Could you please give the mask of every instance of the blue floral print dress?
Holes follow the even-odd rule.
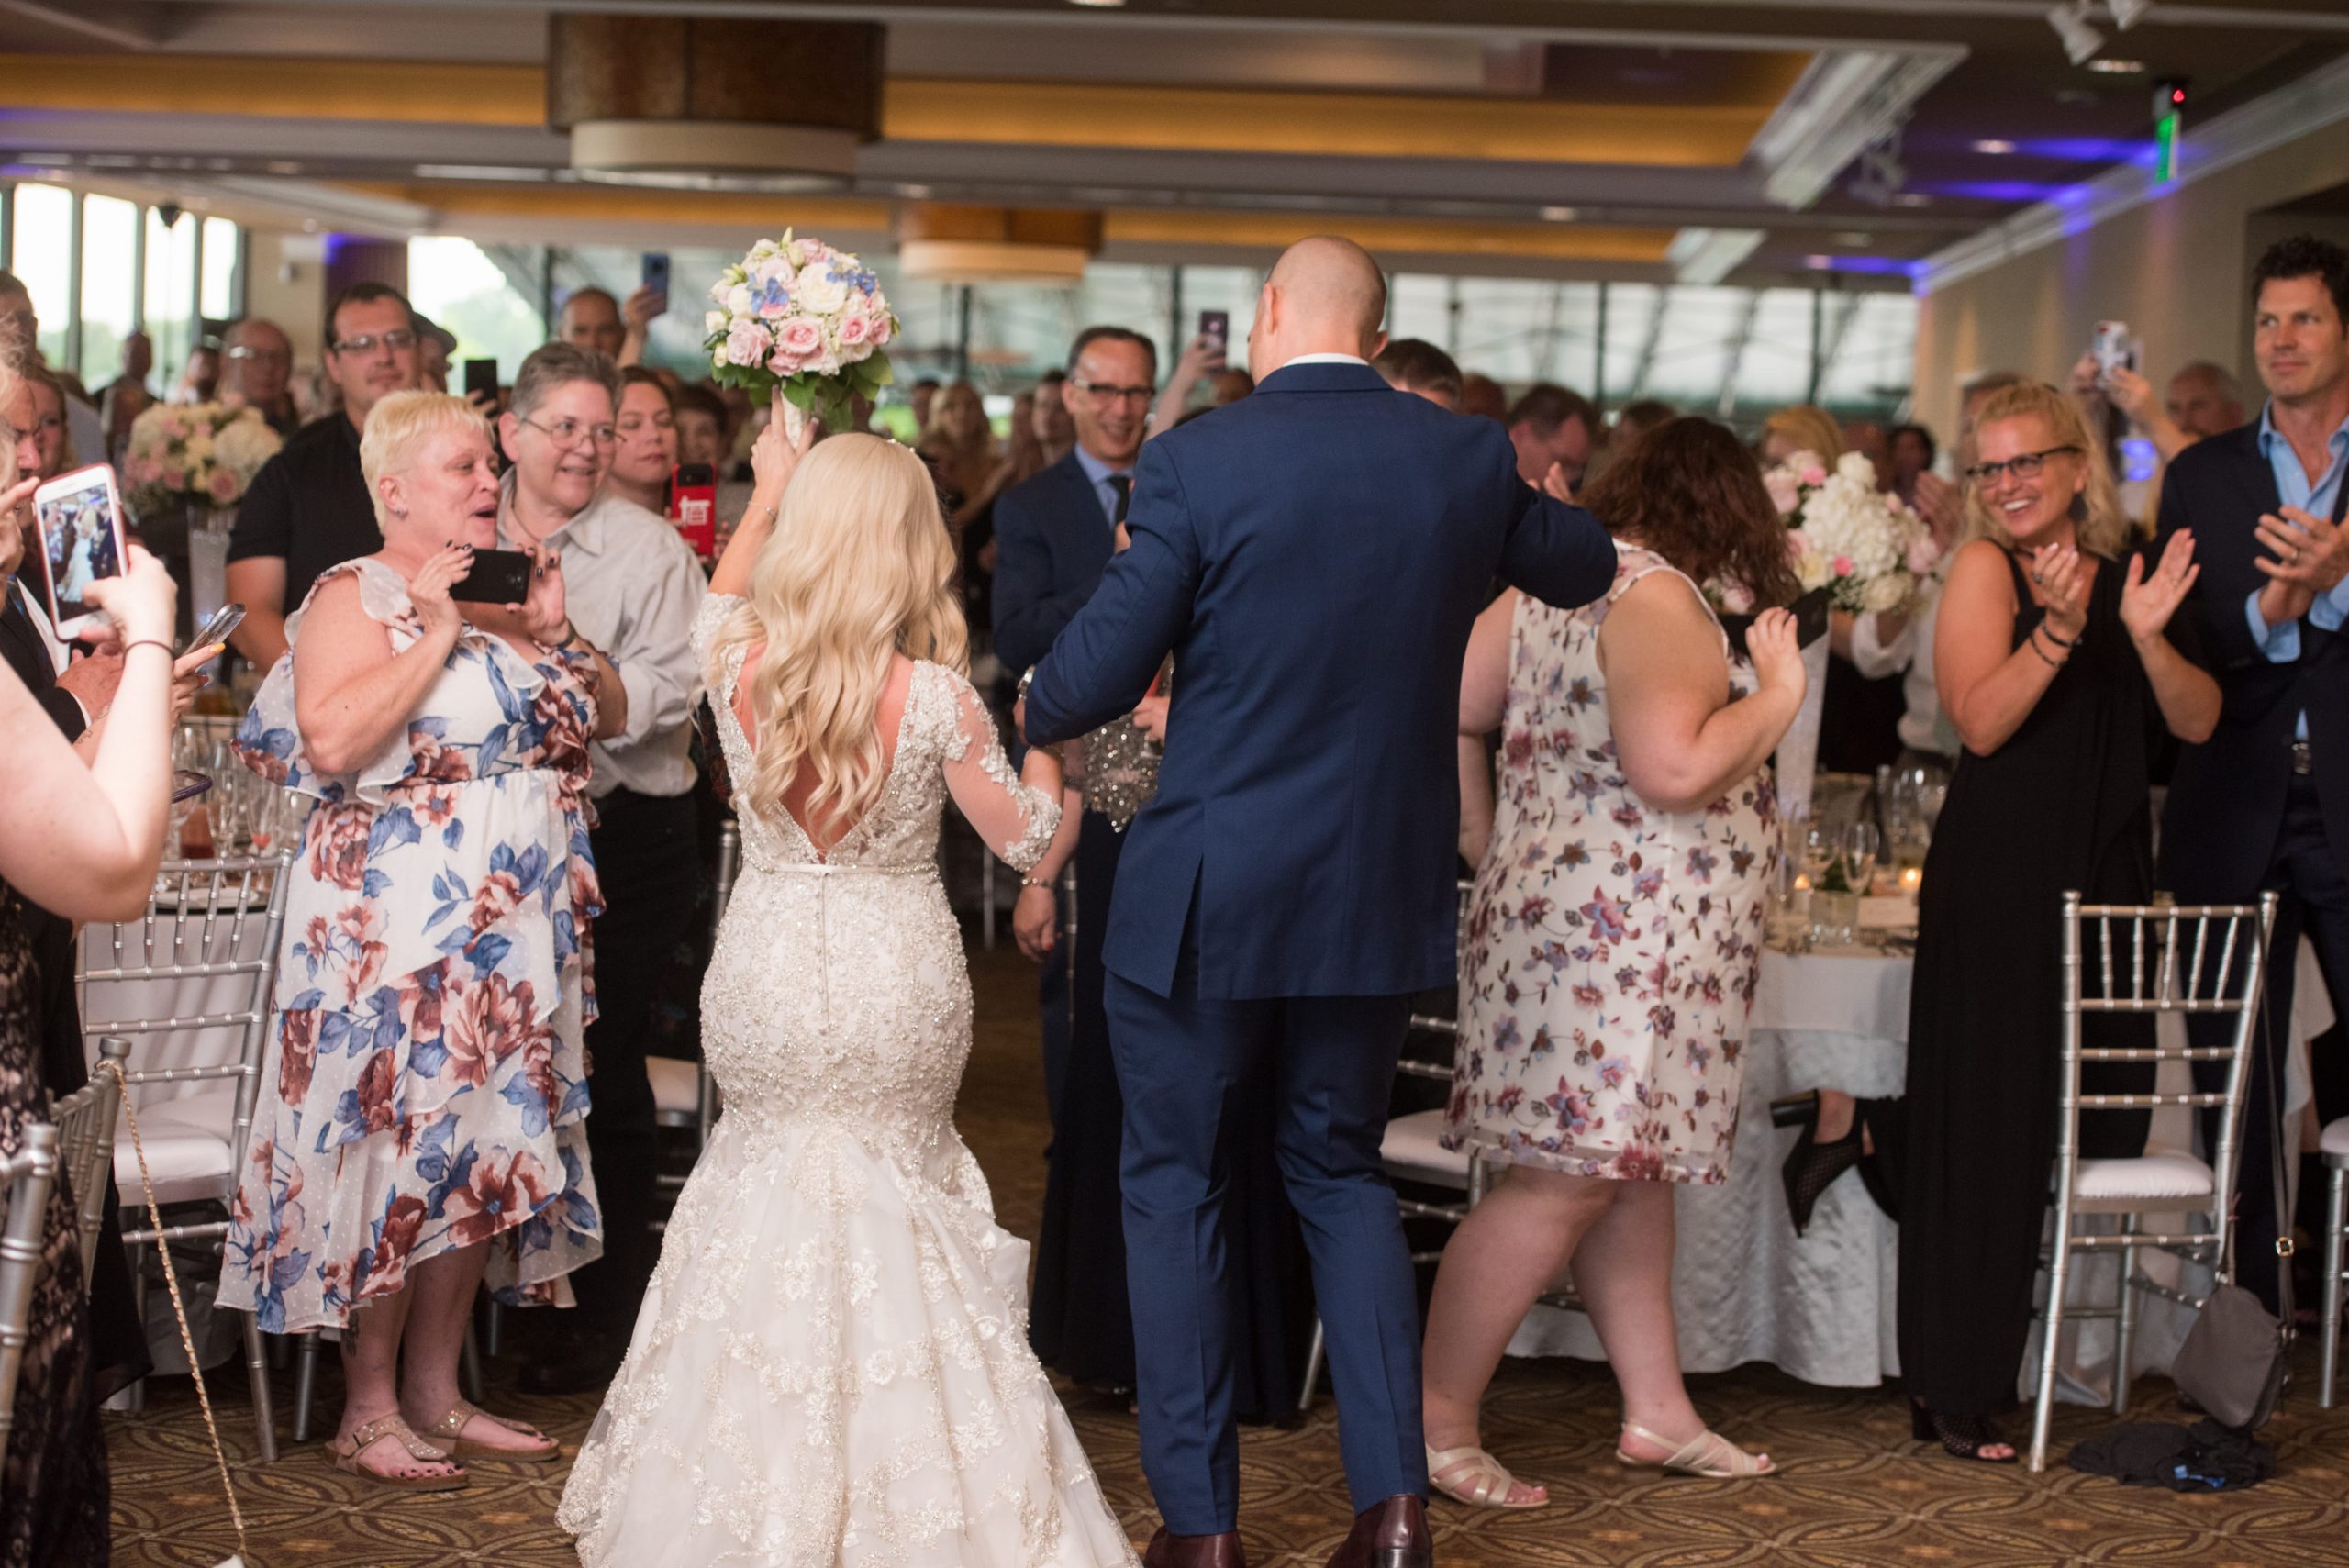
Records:
[[[452,1249],[493,1240],[487,1280],[505,1301],[570,1303],[566,1276],[602,1251],[584,1122],[590,1105],[582,1029],[593,1014],[588,925],[599,909],[584,794],[596,708],[593,688],[562,654],[529,662],[503,639],[468,626],[403,733],[355,775],[322,775],[307,760],[296,728],[292,654],[273,668],[236,737],[240,756],[268,780],[316,798],[292,873],[261,1094],[232,1214],[220,1298],[279,1332],[344,1324],[356,1307],[403,1289],[409,1267]],[[365,613],[386,627],[395,654],[423,632],[401,576],[387,565],[362,558],[319,579],[356,576]]]
[[[1759,969],[1765,888],[1776,856],[1776,807],[1766,766],[1700,810],[1669,814],[1642,802],[1625,781],[1610,730],[1598,639],[1609,610],[1632,584],[1653,572],[1678,573],[1658,554],[1618,541],[1618,576],[1604,599],[1567,612],[1521,598],[1513,617],[1492,840],[1475,880],[1461,957],[1459,1034],[1444,1142],[1451,1149],[1482,1146],[1495,1163],[1522,1162],[1584,1176],[1720,1184],[1727,1180],[1738,1112],[1742,1054]],[[1731,661],[1732,690],[1751,687],[1751,667]]]

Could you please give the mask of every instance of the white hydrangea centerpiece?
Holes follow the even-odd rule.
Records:
[[[238,504],[261,467],[280,450],[281,440],[256,408],[209,402],[193,405],[154,405],[140,414],[132,425],[123,467],[127,498],[135,512],[150,515],[178,504],[223,508]]]
[[[1892,494],[1878,491],[1873,463],[1861,452],[1846,452],[1831,471],[1817,454],[1798,450],[1764,474],[1765,486],[1787,526],[1790,559],[1804,591],[1828,587],[1834,608],[1857,613],[1903,611],[1911,603],[1920,581],[1933,571],[1939,553],[1925,522]]]
[[[705,325],[714,379],[722,384],[782,397],[795,409],[816,414],[835,430],[849,427],[854,396],[873,397],[895,379],[885,348],[900,328],[873,272],[857,256],[787,230],[780,239],[762,239],[712,286]]]

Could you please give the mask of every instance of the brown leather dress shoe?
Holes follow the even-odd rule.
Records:
[[[1432,1540],[1426,1523],[1424,1499],[1415,1494],[1400,1494],[1358,1514],[1348,1539],[1329,1561],[1329,1568],[1433,1568]]]
[[[1153,1536],[1142,1558],[1144,1568],[1247,1568],[1239,1533],[1235,1530],[1208,1535],[1174,1535],[1162,1526]]]

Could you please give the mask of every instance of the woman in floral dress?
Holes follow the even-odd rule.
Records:
[[[1670,1294],[1675,1184],[1725,1182],[1737,1115],[1741,1052],[1757,974],[1765,886],[1776,854],[1774,803],[1763,764],[1799,707],[1805,681],[1788,615],[1766,609],[1750,630],[1751,665],[1737,661],[1697,584],[1738,584],[1767,605],[1793,596],[1784,531],[1751,457],[1722,426],[1681,418],[1651,432],[1583,498],[1616,537],[1619,572],[1604,599],[1568,612],[1508,594],[1478,621],[1463,676],[1464,765],[1484,766],[1483,733],[1503,729],[1496,820],[1475,878],[1461,964],[1460,1028],[1445,1140],[1508,1171],[1453,1234],[1436,1279],[1424,1346],[1424,1416],[1432,1485],[1467,1503],[1529,1508],[1547,1501],[1541,1488],[1519,1484],[1478,1445],[1477,1407],[1512,1331],[1567,1262],[1624,1394],[1620,1460],[1713,1476],[1764,1474],[1770,1465],[1706,1429],[1680,1381]]]
[[[461,399],[419,392],[387,397],[372,411],[361,450],[385,548],[322,576],[288,628],[293,648],[271,673],[237,738],[244,760],[271,781],[317,798],[292,874],[262,1099],[235,1205],[220,1298],[277,1332],[339,1328],[349,1396],[332,1452],[340,1468],[389,1484],[436,1490],[466,1484],[458,1457],[553,1458],[556,1445],[533,1430],[484,1415],[458,1396],[456,1376],[465,1322],[484,1273],[506,1301],[569,1305],[565,1276],[602,1250],[584,1134],[589,1091],[581,1034],[591,1011],[585,943],[597,896],[586,831],[587,743],[625,722],[625,692],[607,663],[571,632],[557,558],[537,554],[527,603],[499,606],[454,601],[474,548],[493,545],[498,489],[486,426]]]

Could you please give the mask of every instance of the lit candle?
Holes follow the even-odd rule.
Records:
[[[1900,877],[1900,885],[1903,893],[1912,896],[1919,892],[1921,882],[1921,867],[1911,866],[1901,869]]]
[[[1807,874],[1798,873],[1793,884],[1794,890],[1798,892],[1809,891],[1812,885]]]

